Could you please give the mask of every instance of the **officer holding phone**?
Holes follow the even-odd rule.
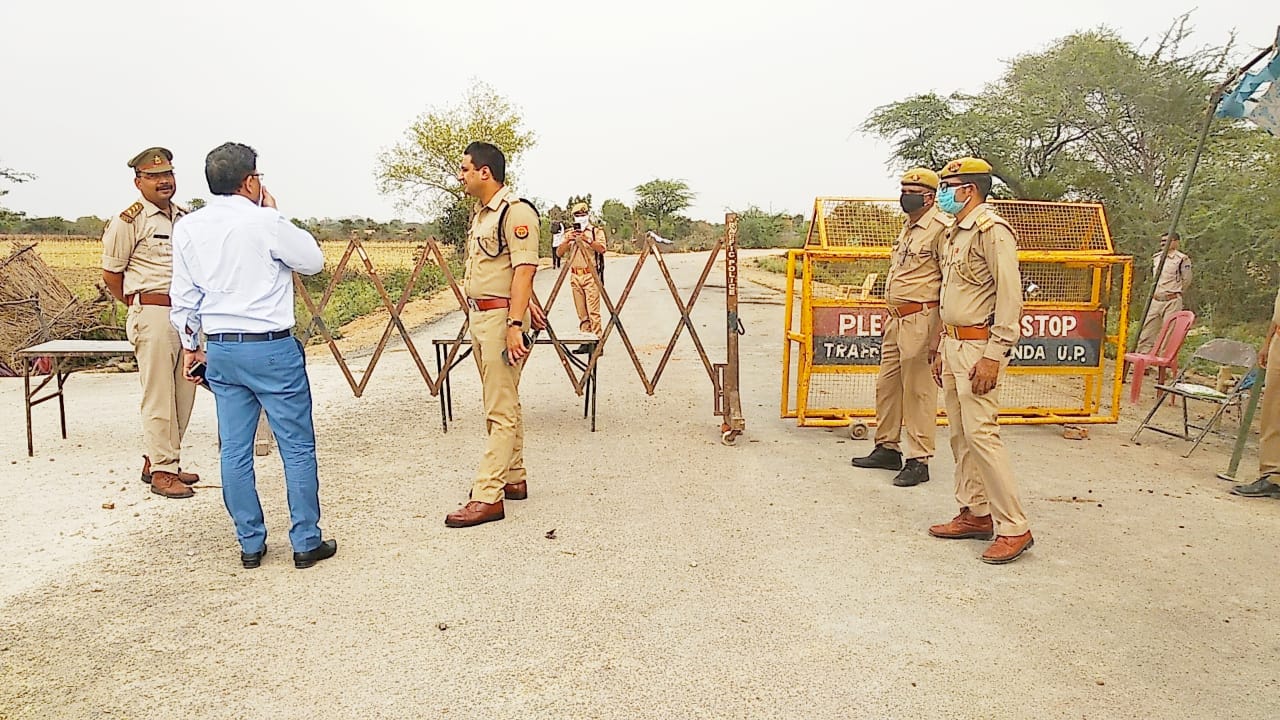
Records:
[[[523,456],[524,435],[518,388],[522,367],[532,345],[526,330],[545,327],[545,314],[531,301],[533,281],[538,261],[539,217],[532,204],[516,198],[505,184],[505,155],[490,143],[473,142],[465,149],[458,177],[467,195],[479,201],[468,233],[465,283],[473,350],[479,366],[488,435],[485,452],[473,482],[469,502],[445,518],[447,527],[462,528],[504,519],[504,499],[519,500],[527,498],[527,479]]]

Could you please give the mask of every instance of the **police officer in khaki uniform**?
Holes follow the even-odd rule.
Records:
[[[556,251],[560,257],[570,256],[571,287],[582,333],[589,333],[598,338],[603,334],[600,309],[600,292],[592,272],[597,266],[597,258],[607,250],[603,229],[595,227],[589,220],[589,207],[580,201],[572,206],[573,224],[565,230],[564,241]],[[574,353],[587,354],[591,348],[584,344],[575,349]]]
[[[1259,443],[1259,478],[1253,483],[1234,487],[1231,492],[1244,497],[1267,497],[1280,499],[1280,484],[1274,482],[1280,478],[1280,292],[1278,292],[1273,308],[1273,314],[1266,338],[1259,353],[1259,365],[1266,371],[1260,415],[1261,435]]]
[[[172,200],[177,189],[170,150],[154,146],[134,156],[127,165],[135,171],[135,184],[142,197],[110,221],[103,236],[103,280],[114,297],[128,306],[126,332],[135,350],[143,393],[141,408],[146,453],[143,460],[142,479],[151,485],[151,492],[169,498],[187,498],[195,494],[189,486],[199,482],[198,475],[179,471],[181,443],[193,408],[196,386],[183,378],[182,349],[177,333],[169,321],[169,289],[172,276],[172,225],[188,212]]]
[[[938,348],[940,327],[938,308],[942,277],[939,261],[946,230],[954,223],[951,217],[939,211],[933,202],[939,182],[938,174],[923,167],[909,170],[901,179],[900,205],[908,218],[893,247],[885,294],[889,318],[884,329],[876,393],[876,414],[878,422],[874,449],[869,455],[851,459],[855,467],[901,470],[892,482],[895,486],[908,487],[929,481],[928,463],[935,450],[937,390],[931,376],[931,367]],[[900,445],[904,421],[908,440],[905,467]]]
[[[467,505],[446,516],[445,525],[456,528],[472,526],[505,518],[503,499],[520,500],[527,498],[527,478],[523,458],[524,437],[518,387],[523,363],[529,352],[525,330],[545,328],[545,315],[531,302],[533,281],[538,261],[539,218],[536,210],[505,187],[505,157],[498,148],[488,143],[473,142],[466,148],[458,177],[466,193],[480,202],[471,221],[467,242],[467,261],[464,288],[468,300],[473,352],[480,370],[488,438]]]
[[[937,204],[944,211],[955,216],[955,224],[948,232],[944,251],[940,314],[943,325],[941,352],[933,365],[936,383],[943,388],[956,470],[956,498],[962,510],[951,522],[928,528],[932,536],[948,539],[991,539],[994,530],[996,540],[984,553],[981,560],[994,564],[1011,563],[1034,543],[998,427],[999,385],[1019,336],[1022,291],[1015,236],[1009,224],[986,203],[992,184],[991,165],[978,158],[964,158],[950,162],[941,173]]]
[[[1160,266],[1160,259],[1165,245],[1169,245],[1169,251],[1152,299],[1150,307],[1144,321],[1135,351],[1142,354],[1151,352],[1162,328],[1173,314],[1183,309],[1183,294],[1193,281],[1190,257],[1179,250],[1180,235],[1175,232],[1161,238],[1162,249],[1153,256],[1153,277]]]

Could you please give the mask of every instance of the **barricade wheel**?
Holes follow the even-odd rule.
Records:
[[[850,435],[852,439],[859,440],[863,440],[867,438],[869,434],[869,428],[866,423],[858,422],[853,422],[850,427]]]

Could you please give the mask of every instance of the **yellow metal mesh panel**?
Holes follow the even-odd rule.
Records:
[[[813,299],[870,300],[883,300],[886,276],[889,266],[889,258],[812,258],[809,266],[813,275],[810,288]]]
[[[1034,289],[1027,297],[1028,304],[1035,303],[1087,303],[1092,300],[1093,292],[1094,270],[1090,267],[1080,267],[1066,266],[1060,263],[1022,261],[1018,264],[1024,289],[1034,285]]]
[[[1018,235],[1018,247],[1022,250],[1076,251],[1094,253],[1109,253],[1113,250],[1102,206],[1093,204],[1029,202],[1029,201],[992,201],[997,213],[1008,221]],[[891,247],[906,218],[895,201],[845,198],[819,198],[815,205],[815,216],[806,245],[811,248],[823,247],[823,239],[827,249],[866,247]]]
[[[1085,375],[1061,375],[1017,374],[1011,373],[1002,378],[1000,404],[1004,411],[1029,411],[1033,416],[1037,409],[1063,414],[1085,414],[1087,400],[1085,392],[1087,383]],[[807,417],[837,416],[857,410],[861,416],[874,416],[875,372],[867,373],[811,374],[805,413]],[[939,411],[945,411],[942,390],[937,394]],[[1095,379],[1092,388],[1096,399],[1099,389],[1099,381]]]

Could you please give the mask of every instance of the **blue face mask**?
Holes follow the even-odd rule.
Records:
[[[955,187],[944,186],[938,189],[936,196],[936,203],[943,212],[954,215],[963,210],[965,204],[957,201],[955,197]]]

